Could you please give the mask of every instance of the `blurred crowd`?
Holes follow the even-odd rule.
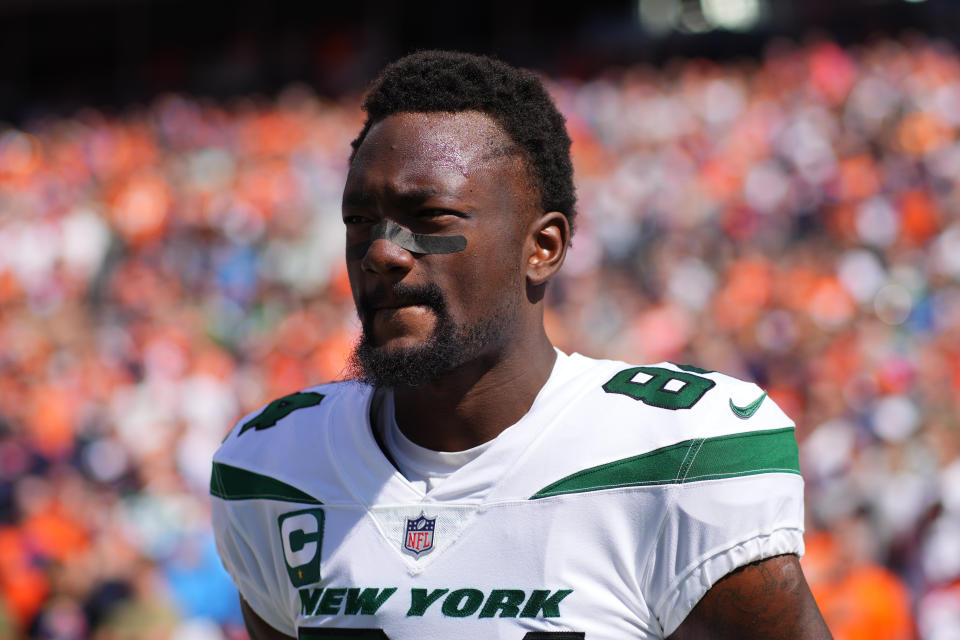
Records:
[[[580,219],[567,265],[549,291],[548,332],[561,349],[638,362],[679,361],[757,381],[796,420],[807,489],[807,548],[804,571],[837,639],[960,639],[960,54],[947,44],[916,38],[843,48],[828,41],[772,44],[761,58],[720,64],[698,59],[611,70],[590,80],[549,79],[574,141]],[[0,638],[245,638],[235,590],[212,549],[207,502],[210,456],[235,419],[280,395],[340,377],[358,328],[344,271],[340,198],[350,141],[363,123],[357,95],[331,101],[295,85],[276,97],[250,97],[222,103],[173,94],[113,115],[89,109],[67,118],[43,118],[0,130],[0,608]]]

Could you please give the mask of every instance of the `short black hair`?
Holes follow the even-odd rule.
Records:
[[[368,116],[358,136],[352,143],[351,161],[373,125],[393,114],[404,112],[448,112],[479,111],[485,113],[501,126],[525,156],[539,189],[543,211],[559,211],[565,215],[572,228],[576,210],[576,199],[570,150],[571,142],[565,126],[565,119],[538,78],[529,71],[513,67],[491,57],[451,51],[431,51],[410,54],[388,65],[374,81],[365,96],[362,107]]]

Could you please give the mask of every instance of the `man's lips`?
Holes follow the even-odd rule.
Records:
[[[385,288],[375,288],[360,295],[357,301],[357,309],[360,316],[368,322],[378,318],[382,321],[386,317],[395,314],[401,315],[424,314],[430,312],[442,315],[444,307],[443,297],[437,286],[426,285],[417,287],[407,286],[401,286]]]
[[[371,306],[366,313],[366,316],[370,322],[374,320],[387,321],[392,318],[399,319],[414,314],[421,314],[426,313],[432,310],[432,306],[424,302],[412,301],[399,302],[383,303]]]
[[[371,307],[374,312],[379,311],[398,309],[414,307],[428,307],[429,305],[423,302],[412,301],[412,302],[395,303],[375,305]]]
[[[378,327],[378,331],[385,330],[392,332],[399,331],[405,334],[427,321],[432,315],[432,308],[426,304],[404,303],[397,306],[382,306],[371,311],[366,317],[370,328]]]

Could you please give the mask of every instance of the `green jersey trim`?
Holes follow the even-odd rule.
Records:
[[[298,503],[319,505],[323,503],[308,494],[292,486],[270,477],[252,472],[244,469],[220,463],[214,462],[210,484],[210,491],[211,495],[227,500],[271,499]]]
[[[715,437],[688,440],[643,454],[586,469],[565,477],[545,487],[529,498],[536,499],[558,495],[634,486],[680,484],[696,481],[718,479],[766,473],[788,473],[799,474],[799,454],[793,427],[781,429],[749,432]]]

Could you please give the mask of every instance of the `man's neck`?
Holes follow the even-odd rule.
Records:
[[[483,357],[435,380],[415,387],[402,387],[395,390],[396,419],[401,431],[413,442],[436,451],[459,451],[474,447],[494,438],[525,415],[549,377],[556,359],[556,353],[545,334],[541,331],[538,336],[505,353]]]

